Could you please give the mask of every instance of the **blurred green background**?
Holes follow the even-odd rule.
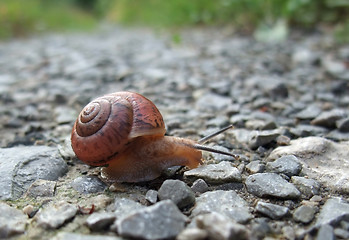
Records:
[[[55,0],[0,0],[0,39],[6,39],[51,31],[62,31],[91,30],[95,28],[102,22],[141,26],[149,26],[162,29],[174,29],[182,27],[203,26],[229,26],[240,32],[253,34],[261,40],[266,40],[271,36],[275,39],[284,39],[290,29],[302,29],[311,31],[319,27],[329,30],[341,42],[349,42],[349,0]]]

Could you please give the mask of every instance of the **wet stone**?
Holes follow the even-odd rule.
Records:
[[[0,159],[7,159],[7,161],[0,161],[0,174],[2,177],[0,180],[0,199],[5,200],[18,198],[24,193],[35,180],[42,179],[54,181],[63,176],[68,171],[68,167],[66,163],[59,154],[57,149],[53,147],[41,146],[33,146],[29,147],[16,147],[5,149],[0,149]]]
[[[249,212],[249,210],[246,202],[240,197],[233,190],[229,191],[218,190],[216,191],[212,191],[201,194],[196,200],[196,204],[192,212],[192,216],[196,216],[202,214],[213,212],[217,212],[230,218],[234,220],[239,223],[245,223],[253,217]]]
[[[226,216],[215,212],[201,215],[196,218],[196,224],[198,227],[207,231],[209,239],[223,239],[221,240],[238,239],[245,240],[250,239],[250,234],[246,227],[243,225],[235,222]]]
[[[267,171],[271,172],[280,173],[284,174],[290,177],[299,174],[302,168],[302,167],[299,161],[296,156],[292,155],[287,155],[280,158],[279,158],[272,162],[267,162],[266,167]]]
[[[74,189],[80,193],[85,194],[102,192],[107,188],[106,184],[101,181],[97,176],[81,176],[75,179],[74,179],[71,185],[73,188]]]
[[[198,179],[194,181],[191,187],[192,190],[196,193],[203,193],[207,191],[208,191],[208,186],[206,182],[202,179]]]
[[[107,230],[113,222],[114,222],[116,218],[116,214],[115,213],[105,212],[95,212],[97,213],[92,213],[86,220],[86,224],[91,231],[98,231]]]
[[[24,233],[26,229],[27,220],[28,218],[26,214],[25,214],[21,211],[6,204],[7,203],[0,202],[0,213],[1,211],[0,218],[0,239],[6,239],[16,235]]]
[[[293,218],[296,222],[300,222],[306,224],[310,223],[314,218],[315,214],[315,210],[313,206],[302,205],[295,210],[293,214]]]
[[[123,237],[128,237],[142,239],[164,239],[173,238],[179,234],[184,228],[186,221],[188,220],[186,216],[182,214],[174,203],[170,200],[165,200],[157,203],[149,207],[135,211],[135,212],[129,215],[117,220],[117,229],[119,234]]]
[[[265,167],[265,165],[260,162],[262,161],[257,160],[255,161],[253,161],[246,165],[246,170],[250,173],[254,174],[255,173],[260,173],[264,171]]]
[[[232,163],[226,161],[222,161],[221,163],[215,164],[204,165],[194,169],[187,171],[184,173],[184,177],[190,179],[196,179],[200,178],[204,180],[208,183],[219,184],[219,183],[232,182],[241,182],[242,180],[241,175],[239,171],[236,167],[234,167]]]
[[[286,207],[274,204],[261,201],[259,201],[256,206],[256,211],[272,219],[280,219],[287,215],[289,213],[289,209]]]
[[[65,223],[73,218],[76,214],[78,210],[78,209],[75,205],[64,202],[58,202],[60,203],[55,203],[48,205],[44,208],[39,210],[39,211],[36,216],[38,226],[47,229],[55,229],[60,227]]]
[[[28,189],[26,194],[31,197],[50,197],[54,196],[55,191],[56,187],[56,181],[52,181],[39,179],[34,182],[31,185]]]
[[[148,190],[145,196],[146,199],[149,203],[154,204],[157,202],[158,196],[158,192],[154,190],[150,189],[151,190]]]
[[[345,111],[340,109],[334,109],[330,111],[322,112],[321,114],[311,121],[311,124],[328,128],[335,128],[336,126],[336,121],[346,117],[347,115]]]
[[[195,202],[195,195],[191,188],[185,183],[183,181],[177,180],[165,180],[158,191],[158,196],[160,200],[164,200],[169,199],[173,201],[180,209],[193,205]]]
[[[291,179],[291,181],[297,188],[306,198],[310,198],[314,195],[315,195],[319,194],[320,186],[319,182],[316,181],[316,180],[303,177],[296,176],[292,176]]]
[[[251,175],[246,179],[245,184],[248,192],[256,196],[261,197],[273,197],[285,199],[295,199],[300,197],[300,193],[294,185],[288,182],[276,173],[257,173],[252,175]]]
[[[315,226],[320,226],[324,225],[329,224],[333,225],[338,223],[342,220],[347,219],[349,219],[349,204],[341,200],[343,199],[337,198],[331,198],[326,201],[326,202],[320,211],[320,213],[315,224]]]
[[[255,131],[252,135],[249,142],[249,147],[252,149],[256,149],[261,146],[264,146],[276,140],[276,139],[280,134],[278,130],[265,130],[263,131]]]

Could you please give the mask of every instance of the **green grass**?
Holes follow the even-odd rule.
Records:
[[[0,5],[0,38],[8,38],[24,36],[35,33],[46,31],[77,30],[75,29],[83,30],[92,29],[96,24],[96,19],[88,13],[77,7],[71,5],[66,2],[37,0],[1,0]]]
[[[213,26],[229,25],[240,31],[254,33],[260,36],[269,35],[268,31],[281,35],[288,32],[288,27],[294,27],[306,29],[312,29],[320,24],[334,27],[337,36],[343,39],[347,39],[348,30],[349,0],[58,0],[54,1],[44,0],[0,0],[0,38],[6,38],[26,35],[45,31],[70,30],[81,30],[92,29],[102,19],[128,25],[142,25],[168,29],[181,27],[206,25]]]

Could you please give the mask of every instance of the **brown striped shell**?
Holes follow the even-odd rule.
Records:
[[[134,138],[141,136],[163,136],[166,132],[162,116],[156,106],[150,100],[139,94],[131,92],[118,92],[105,95],[94,100],[84,107],[74,125],[71,136],[72,148],[79,159],[90,165],[97,166],[101,166],[106,164],[118,156]]]

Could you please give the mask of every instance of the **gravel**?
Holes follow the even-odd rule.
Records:
[[[119,239],[127,237],[149,239],[267,239],[271,238],[296,239],[348,238],[349,172],[348,69],[349,49],[347,45],[338,45],[325,33],[307,34],[290,31],[290,36],[285,42],[272,44],[259,42],[247,35],[232,34],[229,29],[201,29],[177,30],[182,42],[174,44],[172,34],[144,29],[104,26],[96,32],[69,34],[53,34],[9,41],[0,43],[0,176],[0,197],[1,201],[0,238],[41,239],[43,235],[49,239]],[[124,90],[139,92],[154,102],[163,115],[168,135],[196,140],[215,130],[233,124],[234,128],[211,139],[205,145],[239,155],[239,160],[226,156],[203,152],[203,165],[195,169],[176,167],[166,170],[160,178],[147,182],[130,184],[103,182],[100,177],[101,167],[88,166],[76,158],[71,146],[70,137],[72,127],[81,109],[93,99],[104,94]]]
[[[300,197],[300,193],[296,187],[291,183],[288,182],[279,175],[274,173],[257,173],[252,175],[251,175],[246,179],[245,184],[248,192],[255,195],[259,197],[273,197],[285,199],[296,199]]]

